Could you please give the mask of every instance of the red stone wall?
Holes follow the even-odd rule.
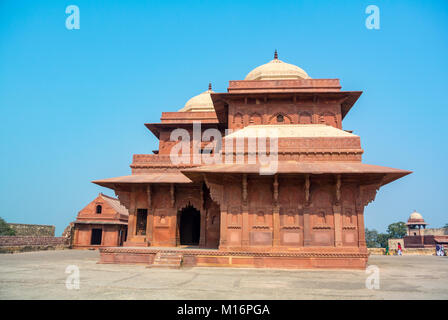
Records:
[[[310,201],[307,205],[305,198],[305,182],[303,177],[280,178],[278,182],[278,210],[273,197],[273,177],[247,177],[247,205],[242,200],[243,188],[240,176],[223,180],[223,199],[221,205],[221,212],[224,216],[225,223],[221,229],[223,241],[222,248],[231,248],[251,246],[256,247],[286,247],[290,248],[307,246],[326,247],[340,246],[353,247],[358,247],[359,230],[356,205],[356,184],[345,184],[341,190],[341,205],[336,202],[335,183],[331,178],[313,179],[310,190]],[[278,228],[275,222],[276,209],[278,211]],[[245,214],[247,214],[247,222],[243,222]],[[276,232],[278,232],[278,239],[276,239]]]
[[[322,102],[317,104],[310,101],[307,103],[294,103],[290,100],[270,100],[264,103],[261,99],[255,98],[251,99],[249,98],[246,100],[236,101],[229,106],[229,113],[228,117],[229,129],[237,130],[245,127],[251,125],[292,124],[326,124],[337,128],[342,129],[342,125],[341,104],[334,102]],[[277,115],[283,115],[283,122],[277,122]]]
[[[404,239],[404,247],[407,248],[425,248],[423,247],[435,248],[436,244],[434,235],[426,235],[422,236],[405,236]],[[442,237],[444,236],[440,236],[438,237]]]
[[[129,198],[130,217],[129,222],[128,246],[179,246],[179,223],[181,210],[190,204],[201,212],[201,238],[200,247],[232,249],[252,247],[256,248],[285,250],[307,247],[327,248],[338,247],[365,249],[363,213],[363,208],[375,196],[375,186],[360,186],[358,181],[353,177],[342,181],[338,191],[337,176],[331,175],[310,178],[308,192],[305,175],[279,176],[276,188],[274,176],[247,176],[247,184],[243,185],[243,174],[207,178],[206,189],[200,184],[177,185],[161,184],[151,186],[150,196],[144,187],[135,190],[128,195],[123,192],[117,192],[125,199]],[[135,215],[138,209],[148,209],[147,226],[146,234],[140,235],[135,232]]]

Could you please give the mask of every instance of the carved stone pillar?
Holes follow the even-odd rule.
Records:
[[[305,206],[303,210],[303,217],[304,239],[304,246],[311,246],[312,244],[312,235],[311,231],[312,231],[311,219],[310,214],[312,213],[312,209],[310,207],[311,198],[310,195],[310,175],[306,173],[305,178],[304,188],[305,194]]]
[[[338,247],[342,246],[342,214],[341,210],[342,210],[340,205],[335,205],[333,206],[334,220],[334,247]]]
[[[178,225],[177,218],[177,208],[173,207],[170,211],[171,212],[170,219],[170,223],[169,230],[170,228],[169,237],[169,245],[172,246],[177,246],[177,223]]]
[[[205,247],[206,245],[206,213],[205,209],[202,209],[200,212],[200,237],[199,246],[201,247]]]
[[[333,204],[334,226],[334,247],[338,247],[342,246],[342,209],[340,203],[341,205],[341,176],[339,173],[337,176],[336,174],[335,194],[335,198],[336,200],[334,206]]]
[[[171,207],[174,208],[175,206],[175,188],[174,184],[170,184],[170,197]]]
[[[278,175],[274,175],[273,192],[273,242],[273,246],[275,247],[280,245],[280,207],[278,202],[279,186],[278,179]]]
[[[133,238],[136,234],[136,191],[132,188],[130,195],[130,206],[129,210],[128,227],[128,236],[129,238]]]
[[[177,211],[175,218],[175,244],[176,246],[180,245],[180,216],[178,212]]]
[[[248,182],[247,181],[247,174],[243,174],[242,179],[242,241],[241,243],[242,247],[248,247],[249,245],[249,213],[247,200],[247,196],[248,192],[247,187]]]
[[[364,208],[359,208],[357,209],[358,233],[358,246],[361,247],[366,247],[364,223]]]
[[[311,208],[307,207],[306,206],[303,210],[304,228],[304,246],[311,246],[312,242],[312,238],[311,229],[312,227],[311,222],[311,218],[310,216],[311,212]]]
[[[148,245],[151,245],[153,241],[153,235],[154,217],[154,213],[152,209],[152,196],[151,185],[147,185],[147,198],[148,206],[147,225],[146,236]]]
[[[204,197],[202,184],[200,187],[200,204],[201,202],[200,209],[200,235],[199,246],[203,248],[206,247],[207,243],[206,239],[207,223],[207,211],[205,208]]]
[[[227,207],[223,206],[221,206],[220,221],[220,236],[219,249],[225,248],[227,245]]]

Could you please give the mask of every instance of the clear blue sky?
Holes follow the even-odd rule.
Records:
[[[366,226],[382,231],[392,222],[406,219],[415,208],[433,228],[447,224],[447,148],[448,1],[317,1],[200,1],[96,1],[92,0],[54,1],[0,1],[0,108],[2,116],[0,139],[1,150],[0,167],[0,216],[10,222],[56,225],[58,235],[78,212],[100,192],[113,195],[109,190],[92,184],[91,180],[131,174],[129,166],[133,153],[148,153],[157,148],[157,140],[144,126],[144,122],[158,122],[162,111],[176,111],[191,97],[207,89],[208,81],[212,82],[215,91],[225,91],[229,80],[243,79],[251,69],[272,59],[274,49],[278,49],[280,59],[300,66],[313,78],[340,78],[344,90],[364,90],[363,94],[343,123],[344,128],[360,135],[366,163],[413,170],[413,174],[382,188],[376,199],[366,210]],[[380,7],[380,30],[367,30],[365,9],[370,3]],[[65,8],[73,3],[80,8],[80,30],[67,30]]]

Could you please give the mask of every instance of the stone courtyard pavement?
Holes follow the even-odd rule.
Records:
[[[168,269],[153,269],[135,265],[108,265],[98,264],[98,251],[68,250],[59,250],[9,254],[0,254],[0,299],[448,299],[448,257],[424,256],[371,256],[368,264],[377,266],[379,271],[379,289],[366,289],[366,279],[371,274],[364,271],[319,270],[240,269],[228,268],[192,268],[176,270]],[[66,289],[66,278],[71,275],[64,273],[68,265],[76,265],[80,272],[80,289]]]

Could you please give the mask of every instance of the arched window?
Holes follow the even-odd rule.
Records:
[[[96,212],[97,214],[101,214],[102,210],[102,206],[101,205],[97,205],[96,208]]]
[[[271,124],[289,124],[292,122],[290,117],[284,113],[283,112],[279,112],[277,113],[272,115],[269,119],[268,123]]]
[[[262,122],[261,118],[262,119],[261,115],[260,115],[257,113],[253,113],[250,117],[249,123],[255,125],[260,125]]]
[[[259,224],[264,224],[265,222],[265,218],[264,213],[263,211],[259,211],[257,214],[256,218],[256,222]]]
[[[299,114],[299,123],[302,124],[311,124],[312,122],[312,117],[310,113],[307,112],[303,112]]]
[[[240,113],[236,113],[234,116],[233,120],[234,126],[234,127],[238,129],[243,127],[243,115]]]

